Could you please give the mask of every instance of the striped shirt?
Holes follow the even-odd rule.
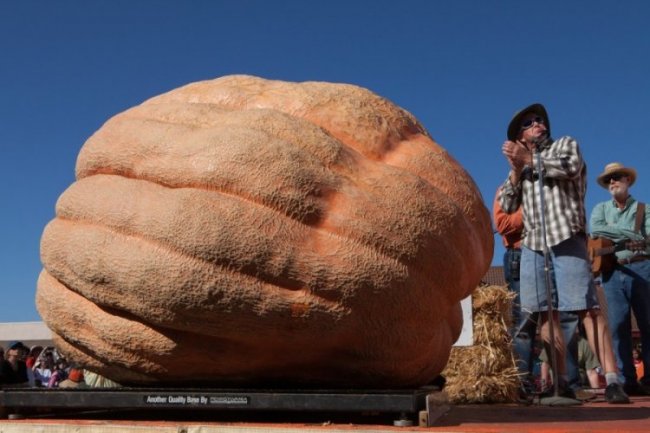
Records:
[[[553,142],[549,140],[539,153],[535,153],[533,159],[533,167],[525,167],[522,173],[518,184],[513,185],[509,177],[502,186],[499,201],[503,210],[509,213],[514,213],[521,204],[523,211],[523,219],[524,223],[523,244],[530,249],[540,251],[544,249],[540,200],[537,168],[541,157],[545,212],[544,216],[546,227],[546,240],[549,247],[555,246],[579,233],[586,233],[585,197],[586,193],[586,165],[582,157],[577,141],[569,136],[565,136]]]

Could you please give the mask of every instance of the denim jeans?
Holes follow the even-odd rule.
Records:
[[[598,306],[596,292],[586,247],[586,237],[581,233],[563,241],[557,245],[550,247],[548,260],[553,270],[552,284],[550,288],[554,308],[559,311],[579,311],[592,309]],[[548,298],[546,280],[546,258],[543,252],[529,249],[525,245],[522,249],[521,260],[522,279],[520,284],[521,306],[531,311],[546,311],[548,307]]]
[[[524,377],[528,377],[532,371],[533,361],[533,348],[535,340],[537,321],[533,314],[522,310],[520,298],[520,283],[519,268],[521,253],[519,249],[507,248],[504,257],[504,276],[508,286],[509,290],[515,294],[512,310],[512,325],[511,334],[519,372]]]
[[[618,367],[623,377],[624,383],[635,383],[637,379],[632,354],[631,317],[631,310],[633,310],[641,334],[642,352],[644,367],[644,376],[640,382],[650,386],[650,344],[650,260],[646,260],[625,265],[626,266],[617,265],[614,271],[602,274],[602,281],[607,302],[608,319],[612,335],[612,341]]]
[[[504,256],[504,274],[509,290],[515,294],[512,310],[512,324],[511,335],[513,342],[514,350],[517,360],[517,366],[521,377],[528,378],[532,373],[534,348],[539,315],[544,313],[531,312],[521,308],[520,299],[520,276],[519,272],[521,255],[521,251],[516,249],[506,249]],[[570,312],[560,312],[560,322],[565,343],[567,347],[566,360],[566,366],[570,386],[578,386],[580,382],[579,370],[577,359],[577,341],[575,334],[579,319],[578,313]]]
[[[579,369],[578,354],[578,340],[576,332],[579,322],[579,316],[577,313],[568,311],[561,311],[559,314],[561,327],[566,348],[566,356],[565,360],[566,364],[566,372],[568,376],[568,385],[572,388],[578,388],[582,386],[582,382]]]

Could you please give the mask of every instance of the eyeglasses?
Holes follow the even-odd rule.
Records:
[[[536,116],[536,117],[525,119],[521,124],[521,130],[525,130],[528,129],[534,125],[534,123],[540,124],[544,124],[545,123],[544,119],[540,116]]]
[[[623,177],[627,177],[623,174],[619,173],[616,173],[609,176],[608,176],[603,179],[606,184],[611,182],[611,180],[618,181],[620,181]]]

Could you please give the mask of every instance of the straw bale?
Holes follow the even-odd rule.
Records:
[[[481,286],[472,294],[474,346],[465,347],[453,347],[449,361],[443,373],[447,381],[445,390],[451,403],[499,403],[516,401],[520,380],[513,353],[509,330],[512,321],[511,312],[514,295],[504,286]]]

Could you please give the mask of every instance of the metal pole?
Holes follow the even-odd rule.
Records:
[[[544,190],[542,171],[542,163],[541,152],[537,151],[536,145],[533,152],[538,154],[537,163],[537,169],[539,196],[540,196],[539,205],[540,209],[543,246],[545,282],[547,305],[547,311],[549,327],[550,345],[550,355],[554,393],[555,397],[559,396],[559,389],[557,363],[557,352],[555,346],[554,313],[552,294],[552,281],[550,273],[550,260],[548,243],[546,237],[546,230],[545,213],[546,207],[545,203]]]
[[[543,136],[536,142],[533,151],[533,157],[536,152],[538,156],[537,167],[538,185],[540,198],[539,203],[541,218],[541,224],[543,243],[544,266],[548,321],[549,326],[550,348],[550,356],[554,391],[553,396],[547,399],[541,399],[539,403],[551,406],[564,406],[580,404],[579,401],[559,396],[559,385],[557,365],[557,352],[555,346],[554,311],[552,292],[552,287],[553,283],[550,272],[550,254],[547,239],[545,215],[546,206],[545,202],[541,151],[538,147],[550,138]]]

